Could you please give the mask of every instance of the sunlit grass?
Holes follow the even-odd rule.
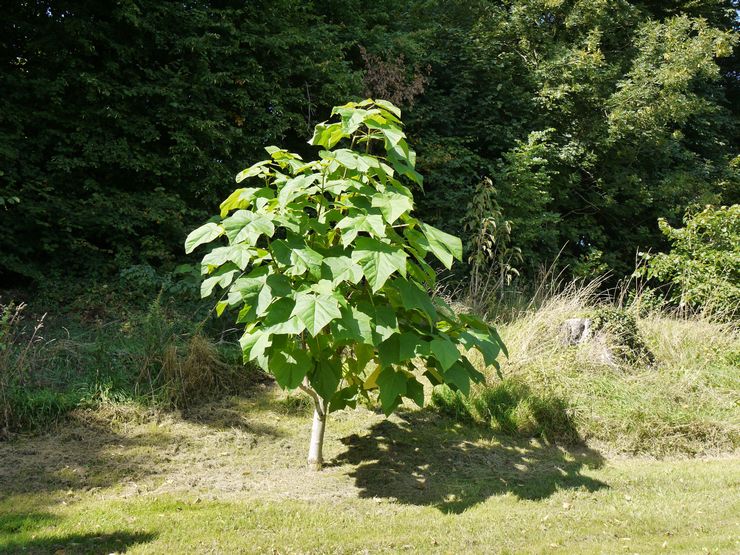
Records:
[[[17,439],[0,445],[0,552],[21,553],[263,553],[542,553],[690,553],[703,552],[733,553],[739,551],[740,467],[736,458],[666,460],[605,458],[596,450],[583,447],[558,447],[536,439],[519,439],[468,426],[429,410],[405,412],[388,420],[366,408],[338,413],[329,426],[326,449],[328,466],[318,474],[307,470],[304,462],[309,422],[301,407],[268,389],[251,397],[208,404],[181,416],[141,411],[138,407],[80,414],[52,434]]]

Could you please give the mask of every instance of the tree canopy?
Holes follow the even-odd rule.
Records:
[[[351,97],[382,96],[403,106],[408,134],[417,146],[417,169],[426,176],[425,193],[417,195],[419,216],[447,233],[461,234],[470,197],[482,178],[492,179],[496,204],[511,225],[511,245],[521,250],[524,274],[553,259],[565,244],[562,261],[584,272],[603,267],[623,274],[634,262],[635,251],[665,246],[657,219],[678,226],[688,208],[739,202],[737,20],[734,0],[651,1],[515,0],[450,3],[439,0],[291,2],[287,0],[247,2],[200,0],[173,3],[137,0],[109,4],[87,0],[15,0],[0,23],[0,252],[0,274],[5,284],[56,273],[104,276],[141,262],[165,269],[175,266],[187,228],[228,192],[230,177],[266,144],[276,143],[302,155],[312,151],[305,141],[320,114]]]

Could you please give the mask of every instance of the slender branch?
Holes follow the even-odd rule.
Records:
[[[311,388],[308,381],[307,375],[299,386],[300,389],[306,393],[313,399],[316,410],[323,419],[325,410],[322,404],[321,399],[317,393]]]

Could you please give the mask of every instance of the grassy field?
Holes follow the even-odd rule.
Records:
[[[263,385],[250,397],[234,397],[177,414],[118,405],[74,413],[73,418],[42,435],[20,437],[0,445],[0,553],[374,553],[378,552],[461,553],[737,553],[740,549],[740,460],[737,456],[665,459],[606,457],[583,445],[566,449],[534,439],[517,439],[463,424],[429,410],[404,412],[389,419],[366,409],[337,413],[330,423],[327,440],[328,467],[316,474],[305,469],[304,460],[310,422],[303,402]]]
[[[578,347],[562,345],[560,327],[565,319],[596,314],[603,306],[590,288],[574,287],[547,296],[541,303],[498,323],[511,357],[502,360],[501,376],[488,368],[488,384],[475,386],[468,400],[439,387],[425,410],[408,407],[389,419],[364,407],[331,415],[325,446],[326,468],[315,474],[305,468],[311,414],[306,397],[286,395],[258,373],[240,366],[238,352],[225,334],[193,332],[193,324],[156,303],[141,317],[81,329],[56,338],[50,325],[43,340],[28,340],[28,333],[5,326],[6,349],[0,351],[0,403],[5,424],[0,435],[0,553],[559,553],[740,553],[740,336],[736,324],[709,319],[607,305],[620,321],[632,321],[637,336],[630,339],[613,327]],[[636,338],[646,350],[638,356],[621,356]]]

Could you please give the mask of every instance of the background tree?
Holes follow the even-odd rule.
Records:
[[[1,271],[7,280],[24,276],[37,278],[51,271],[101,276],[136,263],[166,264],[175,260],[188,222],[205,214],[204,208],[225,195],[227,178],[239,170],[239,161],[257,157],[263,145],[277,141],[301,148],[317,111],[327,111],[337,100],[361,89],[344,59],[335,31],[312,12],[310,5],[282,0],[275,2],[164,2],[141,0],[109,4],[87,0],[16,1],[0,25],[1,88],[0,109],[0,196],[17,196],[21,202],[0,214]]]
[[[727,207],[707,207],[698,213],[686,215],[684,228],[673,228],[664,220],[659,221],[661,229],[671,244],[669,253],[647,253],[643,255],[645,264],[638,269],[637,275],[654,279],[658,283],[667,284],[670,288],[668,297],[683,309],[705,309],[728,319],[734,318],[740,311],[740,204]]]
[[[667,247],[657,223],[659,216],[676,227],[687,209],[739,202],[737,21],[736,0],[554,0],[476,0],[453,3],[437,0],[288,2],[205,0],[175,3],[134,0],[107,5],[87,0],[15,0],[0,24],[0,198],[20,200],[0,206],[0,279],[9,284],[69,273],[103,279],[134,264],[147,263],[165,271],[174,267],[186,226],[226,193],[223,185],[241,161],[257,158],[262,145],[277,142],[300,154],[306,152],[303,138],[314,126],[316,114],[364,90],[392,96],[403,103],[408,130],[418,148],[418,170],[426,176],[425,192],[417,195],[417,212],[433,225],[460,235],[474,188],[485,177],[492,178],[503,217],[511,223],[511,241],[524,254],[523,278],[532,277],[538,265],[549,264],[566,243],[560,262],[585,273],[608,268],[618,275],[632,270],[635,250]],[[588,263],[602,254],[598,267]]]

